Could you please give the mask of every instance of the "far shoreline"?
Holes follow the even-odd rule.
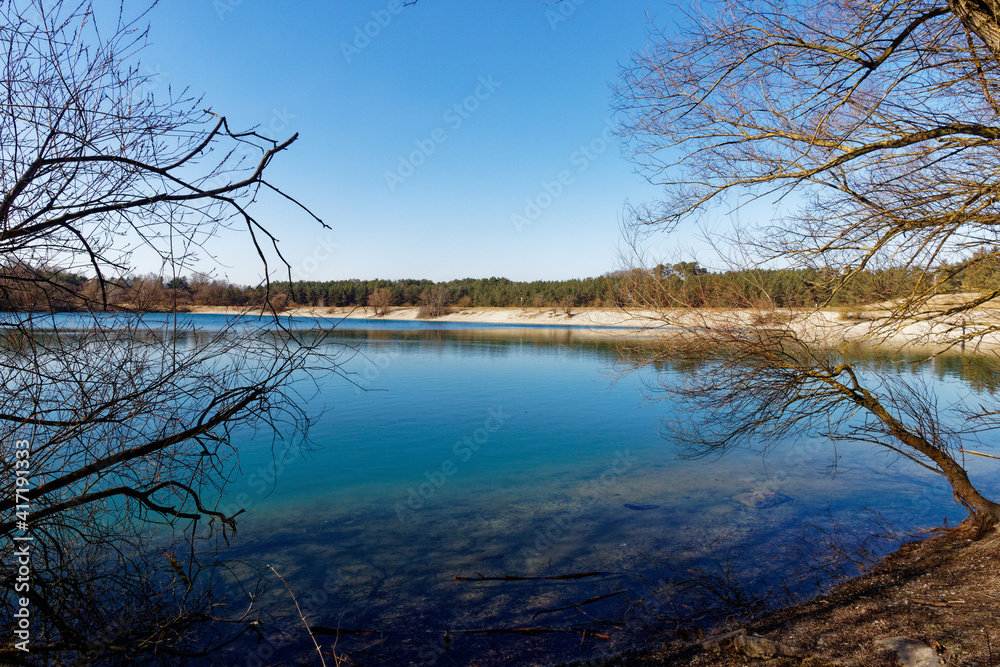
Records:
[[[386,314],[376,315],[374,307],[301,307],[295,306],[278,311],[280,316],[303,317],[322,319],[355,319],[377,321],[406,321],[464,323],[476,324],[565,326],[587,328],[615,328],[644,329],[657,325],[653,313],[630,315],[621,310],[601,308],[574,308],[569,315],[560,308],[452,307],[446,314],[431,318],[419,317],[420,308],[408,306],[392,307]],[[239,307],[194,306],[184,311],[193,314],[237,315],[258,310]]]
[[[678,327],[661,314],[649,309],[574,308],[568,313],[562,308],[512,307],[453,307],[444,315],[434,318],[419,318],[419,307],[402,306],[391,308],[386,314],[376,315],[373,307],[290,307],[279,312],[280,316],[332,319],[357,319],[387,322],[406,321],[507,325],[534,325],[564,327],[610,336],[652,336],[666,338],[677,333]],[[848,345],[868,345],[884,351],[939,351],[953,347],[957,351],[967,351],[954,345],[964,330],[964,320],[930,322],[910,320],[897,327],[888,335],[879,335],[876,330],[886,313],[876,310],[817,309],[803,310],[779,309],[765,313],[776,318],[774,323],[765,326],[786,327],[810,341],[832,348]],[[726,321],[746,321],[749,328],[762,312],[749,309],[697,309],[690,311],[665,311],[668,316],[690,321],[692,316],[700,318],[699,322]],[[237,315],[255,311],[239,307],[193,306],[185,312],[195,314]],[[1000,333],[990,333],[982,337],[968,353],[986,352],[1000,349]],[[989,308],[975,310],[976,326],[987,324],[1000,326],[1000,311]]]
[[[348,319],[374,322],[408,322],[489,325],[501,329],[506,325],[511,328],[568,329],[583,335],[668,341],[672,337],[691,337],[714,329],[722,331],[788,331],[814,349],[847,351],[851,346],[884,353],[913,353],[932,356],[946,351],[972,355],[1000,352],[1000,308],[982,307],[948,317],[920,320],[890,320],[885,305],[857,309],[835,308],[785,309],[717,309],[711,308],[657,311],[640,308],[574,308],[569,311],[558,307],[451,307],[446,314],[433,318],[420,317],[420,308],[411,306],[392,307],[387,313],[378,316],[372,307],[310,307],[294,306],[277,311],[277,317],[295,317],[330,320]],[[260,307],[187,305],[175,309],[131,310],[126,303],[114,313],[243,316],[273,316],[274,312]],[[968,330],[969,336],[965,345],[960,342]]]

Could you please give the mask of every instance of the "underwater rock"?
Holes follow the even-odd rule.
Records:
[[[774,507],[789,502],[792,498],[778,491],[770,489],[758,489],[748,492],[742,493],[735,495],[732,499],[736,502],[740,503],[754,509],[765,509]]]

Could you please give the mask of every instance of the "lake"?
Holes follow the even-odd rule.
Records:
[[[315,450],[272,459],[270,442],[241,446],[242,477],[229,489],[228,509],[247,508],[232,556],[264,559],[284,575],[313,625],[367,633],[339,637],[337,647],[380,664],[491,664],[513,655],[515,664],[587,657],[640,642],[649,625],[681,626],[707,622],[727,604],[759,598],[781,603],[788,593],[809,594],[830,583],[831,575],[858,571],[827,562],[832,535],[859,560],[895,549],[904,532],[964,518],[943,481],[915,466],[892,462],[868,447],[840,445],[838,474],[832,475],[829,443],[807,435],[792,439],[766,459],[739,452],[719,460],[681,460],[660,427],[672,406],[649,395],[649,380],[673,381],[678,371],[619,373],[615,338],[564,328],[439,327],[431,323],[383,323],[371,330],[362,322],[346,322],[329,344],[344,348],[343,369],[354,383],[334,378],[317,386],[309,408],[320,416],[311,434]],[[271,601],[277,627],[239,663],[295,652],[307,660],[311,647],[284,589],[276,586]],[[943,360],[918,372],[946,400],[969,392],[960,359]],[[528,627],[561,630],[535,636],[461,631]],[[506,577],[560,577],[590,572],[607,573],[578,579],[497,580]],[[719,598],[698,587],[697,577],[721,588]],[[571,606],[604,595],[609,597],[577,607]]]
[[[246,509],[226,557],[267,562],[283,576],[311,625],[347,632],[316,638],[367,665],[534,664],[591,657],[642,642],[651,628],[689,628],[710,623],[724,613],[815,593],[838,576],[859,571],[829,556],[834,547],[862,563],[896,548],[907,532],[964,518],[942,478],[865,446],[840,444],[835,475],[830,444],[806,433],[790,439],[766,458],[739,451],[718,460],[682,460],[660,423],[675,410],[648,386],[674,382],[698,368],[620,372],[616,336],[563,327],[511,327],[346,320],[324,344],[338,358],[342,377],[301,378],[302,405],[315,420],[308,450],[290,449],[249,433],[236,433],[241,468],[221,504],[227,512]],[[285,588],[276,582],[263,600],[265,638],[235,647],[228,656],[238,665],[264,665],[279,657],[313,663],[316,653]],[[949,357],[915,369],[904,363],[891,366],[930,384],[943,403],[976,392],[962,357]],[[184,316],[179,322],[210,330],[227,324],[222,316]],[[974,480],[996,469],[970,460]],[[305,328],[332,323],[298,319],[290,325]],[[196,332],[181,337],[182,345],[199,345]],[[85,320],[62,315],[61,326]],[[535,627],[537,634],[510,633]],[[153,328],[166,320],[148,317]]]

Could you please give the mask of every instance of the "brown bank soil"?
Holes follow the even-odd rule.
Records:
[[[654,646],[588,662],[570,664],[582,667],[715,666],[820,667],[828,666],[891,667],[903,664],[893,651],[878,646],[878,639],[904,637],[922,642],[937,652],[938,664],[969,667],[1000,667],[1000,529],[978,538],[962,526],[922,541],[907,543],[861,577],[843,582],[824,595],[791,607],[774,611],[738,627],[721,628],[719,633],[686,641],[668,639]]]

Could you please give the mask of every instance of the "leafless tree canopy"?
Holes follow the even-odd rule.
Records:
[[[689,16],[682,38],[658,34],[654,46],[638,57],[621,84],[617,101],[627,117],[626,129],[637,157],[651,179],[667,187],[662,207],[639,217],[642,224],[668,228],[707,206],[757,196],[761,204],[803,202],[797,216],[751,230],[740,241],[753,247],[756,262],[783,258],[799,265],[839,267],[841,284],[864,269],[893,265],[926,268],[926,278],[912,296],[899,305],[900,316],[922,311],[937,285],[948,277],[929,270],[941,262],[996,240],[998,157],[997,59],[945,2],[866,3],[841,0],[820,3],[764,0],[750,3],[723,2],[706,5],[710,13]],[[991,291],[951,309],[966,308],[999,293]],[[992,258],[992,254],[966,263],[960,270]]]
[[[418,312],[418,317],[423,318],[435,318],[447,314],[449,298],[448,290],[442,285],[435,285],[424,290],[420,297],[420,308]]]
[[[392,292],[387,288],[378,288],[371,293],[368,297],[368,305],[373,308],[376,316],[383,316],[388,313],[392,305]]]
[[[770,266],[815,268],[830,280],[819,292],[830,296],[867,270],[895,267],[920,272],[915,286],[872,332],[875,343],[915,319],[963,329],[956,342],[974,342],[999,328],[995,321],[954,320],[1000,293],[994,284],[940,306],[930,300],[948,279],[996,263],[1000,198],[1000,89],[995,2],[905,0],[898,2],[763,0],[722,0],[691,8],[677,31],[653,31],[653,42],[624,72],[616,94],[625,136],[646,176],[665,189],[660,205],[634,209],[632,233],[670,231],[718,205],[736,210],[751,199],[759,211],[772,204],[777,215],[758,221],[744,219],[727,241],[739,268]],[[665,283],[653,271],[636,271],[632,294],[639,303],[675,305],[663,321],[679,330],[674,350],[646,351],[647,355],[679,359],[712,358],[676,395],[696,407],[698,428],[682,433],[696,453],[719,452],[737,444],[765,444],[795,429],[849,413],[860,419],[830,433],[885,446],[945,476],[969,513],[987,523],[1000,519],[1000,507],[971,486],[963,468],[960,433],[946,434],[929,394],[876,377],[841,353],[829,353],[790,324],[801,316],[761,302],[752,312],[706,315],[690,308],[690,299],[660,294]],[[975,434],[995,413],[990,407],[967,410],[964,435]]]
[[[0,203],[0,250],[5,261],[30,269],[57,266],[64,270],[88,270],[104,281],[129,272],[131,251],[139,247],[154,250],[167,266],[185,269],[205,242],[225,227],[246,229],[266,268],[268,248],[280,259],[273,237],[247,208],[261,190],[279,191],[263,177],[270,162],[296,140],[297,135],[280,142],[251,131],[233,132],[226,118],[203,109],[199,100],[167,86],[156,73],[141,69],[130,56],[140,50],[147,35],[138,20],[100,26],[88,5],[19,2],[0,7],[0,37],[5,55],[3,113],[0,118],[2,199]]]
[[[19,1],[0,4],[0,47],[2,51],[0,110],[0,295],[7,310],[0,324],[0,447],[4,452],[0,485],[1,584],[7,609],[14,609],[13,536],[32,535],[31,586],[27,595],[32,608],[30,656],[14,648],[9,615],[5,616],[0,662],[134,664],[136,659],[173,665],[216,648],[250,626],[255,617],[253,588],[229,607],[218,596],[233,580],[213,550],[235,530],[235,517],[216,509],[225,482],[232,477],[240,441],[253,436],[297,441],[309,424],[292,376],[336,367],[320,358],[323,336],[299,337],[268,318],[249,320],[207,334],[168,320],[167,326],[150,324],[138,314],[97,315],[131,269],[134,250],[156,253],[167,276],[187,273],[196,259],[211,257],[204,244],[222,229],[243,230],[266,271],[284,265],[272,235],[252,214],[252,203],[264,190],[286,199],[291,207],[310,214],[265,179],[265,170],[296,138],[276,142],[252,131],[234,131],[226,118],[201,108],[198,100],[164,85],[140,68],[137,57],[146,35],[139,18],[95,16],[89,4]],[[15,442],[30,442],[31,482],[28,530],[15,519]],[[52,277],[71,270],[95,276],[90,289],[74,293]],[[66,321],[46,311],[66,306],[85,314]]]

